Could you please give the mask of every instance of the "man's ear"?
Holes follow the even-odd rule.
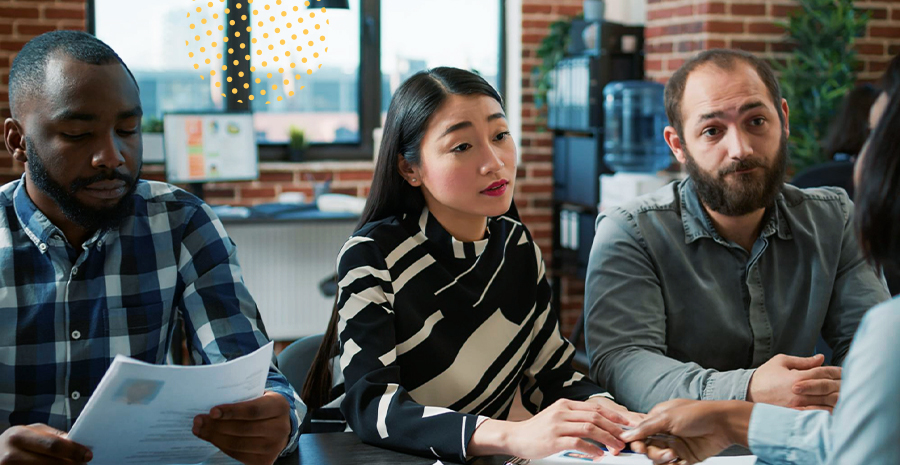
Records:
[[[405,157],[402,154],[398,156],[398,171],[403,178],[413,187],[419,187],[422,183],[418,167],[413,165],[407,161]]]
[[[4,141],[8,152],[12,155],[12,158],[24,164],[27,160],[26,142],[20,123],[12,118],[7,118],[4,122]]]
[[[789,137],[790,133],[789,122],[789,107],[786,99],[782,99],[782,112],[784,116],[784,127],[785,137]]]
[[[674,127],[668,125],[664,130],[664,139],[676,158],[681,164],[685,163],[685,156],[682,143],[683,143]]]

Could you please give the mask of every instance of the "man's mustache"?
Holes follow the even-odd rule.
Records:
[[[742,171],[757,168],[767,168],[767,165],[762,160],[755,158],[750,158],[746,159],[740,160],[725,168],[718,170],[721,177],[738,171]]]
[[[135,182],[135,178],[115,170],[103,172],[88,178],[80,178],[73,181],[70,185],[70,192],[74,193],[96,182],[114,180],[121,180],[125,182],[128,187],[132,186]]]

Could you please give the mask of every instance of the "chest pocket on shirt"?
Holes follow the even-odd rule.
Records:
[[[171,309],[161,302],[140,306],[109,308],[109,333],[110,355],[123,354],[150,363],[163,363],[168,349],[168,335],[171,316]]]

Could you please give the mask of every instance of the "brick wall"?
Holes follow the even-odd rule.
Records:
[[[791,45],[785,42],[786,34],[775,22],[786,22],[790,12],[798,7],[795,0],[722,0],[718,1],[698,0],[648,0],[646,32],[646,69],[649,78],[663,82],[687,59],[701,50],[712,48],[734,48],[773,58],[783,58],[791,51]],[[857,7],[870,11],[872,15],[863,38],[858,39],[856,47],[862,64],[859,77],[861,81],[869,82],[877,80],[891,58],[900,51],[900,3],[892,1],[859,0],[854,3]]]
[[[74,29],[85,30],[85,0],[50,0],[42,1],[20,0],[0,0],[0,117],[5,118],[9,116],[9,110],[7,89],[9,70],[12,60],[17,52],[29,40],[35,36],[46,32],[58,29]]]
[[[308,163],[261,163],[259,180],[250,182],[215,183],[207,184],[204,189],[205,197],[207,203],[251,206],[257,204],[275,201],[280,194],[286,192],[302,192],[311,200],[315,185],[330,180],[330,192],[365,197],[369,192],[374,164],[370,162],[312,162]]]
[[[15,55],[27,41],[39,34],[58,29],[85,29],[85,0],[47,0],[43,1],[23,0],[0,0],[0,121],[10,116],[8,100],[8,83],[10,66]],[[14,162],[4,149],[0,154],[0,184],[19,177],[23,169],[21,165]]]
[[[538,46],[547,33],[549,25],[560,18],[573,16],[582,12],[582,0],[555,0],[551,2],[543,0],[522,0],[522,125],[521,148],[522,160],[516,197],[524,221],[541,247],[545,260],[550,267],[552,234],[552,134],[547,131],[539,132],[536,108],[534,104],[535,91],[532,70],[542,62],[537,53]],[[560,313],[563,333],[569,335],[583,309],[584,281],[563,276],[560,297]],[[520,204],[527,204],[524,209]]]

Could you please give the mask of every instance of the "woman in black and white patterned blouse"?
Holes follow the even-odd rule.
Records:
[[[397,90],[390,105],[371,192],[358,231],[345,243],[338,257],[338,294],[336,311],[303,392],[309,408],[321,407],[311,415],[312,430],[343,429],[342,420],[367,443],[424,456],[463,461],[478,455],[508,454],[537,459],[568,448],[600,455],[603,450],[581,438],[590,438],[616,451],[623,449],[619,426],[637,418],[570,367],[574,349],[560,334],[557,314],[550,308],[551,292],[540,251],[511,204],[516,174],[516,151],[498,93],[478,75],[453,68],[438,68],[414,75]],[[537,416],[522,422],[505,421],[517,389],[525,407]]]

